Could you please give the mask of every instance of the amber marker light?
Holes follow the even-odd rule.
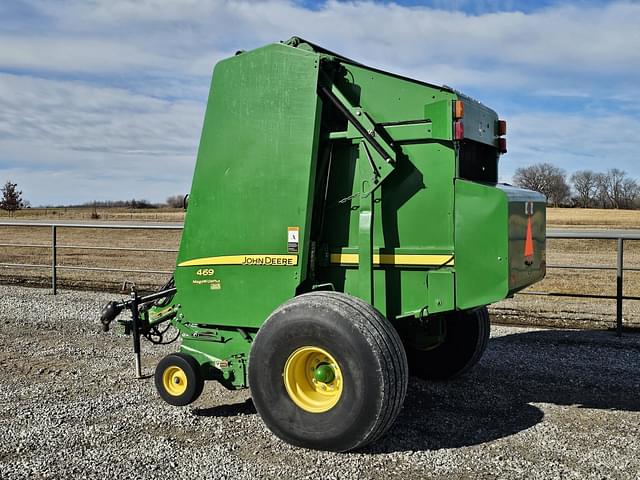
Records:
[[[457,120],[463,118],[464,114],[464,105],[462,101],[460,100],[455,100],[454,103],[454,119]]]

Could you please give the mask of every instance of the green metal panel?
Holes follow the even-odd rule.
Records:
[[[316,93],[318,77],[318,55],[295,48],[275,44],[222,61],[215,68],[183,233],[175,276],[184,314],[191,322],[230,325],[259,326],[276,306],[295,295],[296,288],[306,273],[308,253],[308,228],[312,211],[310,200],[314,182],[320,109]],[[248,265],[240,255],[268,255],[292,255],[298,257],[294,265]],[[297,227],[299,231],[298,252],[291,252],[288,243],[288,227]],[[184,266],[186,262],[196,262],[205,258],[198,265]]]
[[[432,122],[433,138],[444,140],[451,141],[453,137],[452,121],[453,121],[452,115],[453,101],[458,97],[452,96],[448,96],[443,100],[437,100],[434,97],[434,101],[425,105],[424,112],[424,117]],[[449,142],[448,146],[452,147],[454,145]]]
[[[456,298],[456,305],[460,310],[488,304],[507,297],[508,292],[509,265],[508,260],[508,205],[506,195],[493,185],[486,185],[458,179],[455,184]]]
[[[195,358],[204,369],[205,376],[218,381],[230,389],[240,389],[248,386],[247,372],[249,353],[252,341],[255,336],[253,331],[244,338],[239,332],[228,329],[207,331],[196,335],[182,334],[181,351]]]
[[[535,193],[493,183],[497,180],[496,112],[453,91],[358,65],[298,40],[290,45],[275,44],[221,61],[215,68],[176,271],[178,314],[174,322],[183,335],[183,350],[216,370],[220,381],[231,389],[246,386],[246,371],[251,340],[267,316],[280,304],[299,293],[330,285],[334,288],[367,299],[391,319],[476,307],[497,301],[544,276],[544,199]],[[453,101],[463,99],[466,141],[453,140]],[[531,242],[526,242],[529,221],[532,227]]]
[[[404,145],[401,149],[406,156],[376,195],[374,211],[374,250],[389,254],[450,255],[454,254],[453,235],[453,182],[455,163],[454,152],[438,143]],[[374,305],[390,317],[401,315],[419,310],[426,305],[426,270],[435,268],[446,261],[436,260],[430,264],[406,269],[400,267],[386,268],[387,274],[375,276],[376,282],[382,282],[375,286]],[[342,192],[332,197],[333,183],[330,179],[329,190],[335,208],[327,212],[327,221],[334,227],[326,234],[330,251],[357,252],[359,199],[355,197],[341,204],[337,203],[352,194]],[[338,284],[340,289],[358,296],[358,286],[357,271],[350,269],[338,275],[344,280]],[[339,159],[341,167],[334,170],[336,178],[350,168],[346,157]],[[360,179],[356,170],[350,188],[357,186]],[[415,282],[413,272],[417,268],[421,269],[420,281]],[[385,296],[389,296],[394,300],[386,301]]]
[[[402,142],[424,140],[433,138],[432,127],[432,122],[428,121],[422,121],[424,122],[406,123],[386,126],[385,130],[394,142]]]
[[[374,195],[373,218],[373,251],[384,254],[453,255],[453,179],[455,175],[455,151],[452,143],[446,144],[441,140],[451,138],[451,108],[455,95],[448,91],[351,64],[344,64],[336,83],[354,105],[361,107],[377,125],[381,125],[400,153],[396,168]],[[353,132],[347,132],[346,138],[321,145],[320,149],[331,149],[332,159],[325,224],[330,225],[320,242],[327,244],[330,252],[357,253],[359,238],[359,215],[363,203],[358,193],[363,171],[357,167],[368,160],[361,157]],[[391,318],[420,310],[428,303],[426,272],[439,266],[437,261],[428,265],[404,267],[375,266],[373,304]],[[357,269],[334,266],[320,273],[319,282],[333,282],[337,289],[356,295],[361,291]],[[330,132],[340,130],[340,125],[323,123],[323,129]],[[454,293],[452,288],[449,294],[452,303]]]
[[[428,296],[429,294],[428,305],[428,314],[450,311],[455,308],[454,293],[454,273],[450,271],[440,269],[428,272],[427,280]]]
[[[398,77],[392,74],[373,70],[365,67],[343,63],[340,77],[336,78],[336,85],[341,89],[354,105],[360,105],[366,110],[374,121],[379,124],[395,124],[405,121],[412,121],[429,119],[435,124],[444,121],[442,115],[451,115],[451,104],[449,103],[440,110],[432,106],[443,100],[449,101],[456,99],[457,95],[447,88],[426,85],[422,83]],[[450,128],[445,129],[450,133]]]
[[[543,278],[545,273],[545,197],[539,193],[502,184],[482,184],[456,179],[456,306],[462,309],[485,305],[502,299]],[[530,258],[524,255],[528,221],[531,221],[533,254]]]

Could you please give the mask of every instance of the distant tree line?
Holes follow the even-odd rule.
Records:
[[[591,170],[578,170],[568,177],[564,170],[549,163],[541,163],[517,169],[513,178],[514,185],[537,191],[545,195],[549,204],[555,206],[573,206],[585,208],[600,208],[631,209],[640,207],[640,186],[634,178],[629,177],[625,171],[615,168],[610,169],[605,172],[595,172]]]
[[[185,195],[173,195],[168,197],[164,203],[153,203],[144,199],[119,200],[97,201],[93,201],[75,205],[43,205],[43,208],[92,208],[95,218],[99,218],[96,209],[101,208],[155,209],[165,206],[173,208],[184,208]],[[30,207],[30,202],[22,199],[22,191],[17,189],[17,184],[8,180],[0,190],[0,209],[8,211],[10,215],[19,209]]]
[[[167,207],[168,206],[174,208],[183,208],[185,199],[184,195],[172,195],[174,196],[169,196],[166,200]]]
[[[183,208],[184,202],[184,195],[173,195],[166,198],[165,203],[152,203],[147,200],[138,200],[134,199],[130,200],[108,201],[95,201],[84,204],[83,207],[116,208],[146,209],[159,208],[165,206],[173,208]]]
[[[129,200],[107,201],[94,201],[86,203],[82,205],[83,207],[104,208],[119,208],[142,209],[147,209],[158,208],[162,205],[152,203],[147,200],[142,199],[142,200],[133,199]]]

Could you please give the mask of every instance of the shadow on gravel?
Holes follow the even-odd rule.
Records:
[[[249,397],[246,401],[239,403],[224,405],[219,405],[214,407],[193,409],[192,413],[197,416],[233,417],[233,416],[253,414],[257,413],[255,408],[251,399]]]
[[[543,411],[530,403],[546,403],[598,409],[640,411],[640,335],[629,335],[619,338],[606,331],[547,330],[512,334],[491,339],[487,351],[480,364],[465,376],[446,383],[431,383],[412,378],[403,411],[389,433],[378,442],[363,449],[362,453],[383,453],[412,450],[432,450],[477,445],[514,434],[538,424],[544,417]]]

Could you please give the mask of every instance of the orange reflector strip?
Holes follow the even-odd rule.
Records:
[[[532,217],[529,215],[528,220],[526,234],[524,253],[525,258],[533,257],[534,253],[534,249],[532,235]]]
[[[463,118],[464,114],[464,105],[462,101],[460,100],[455,100],[454,103],[454,119],[457,120]]]

